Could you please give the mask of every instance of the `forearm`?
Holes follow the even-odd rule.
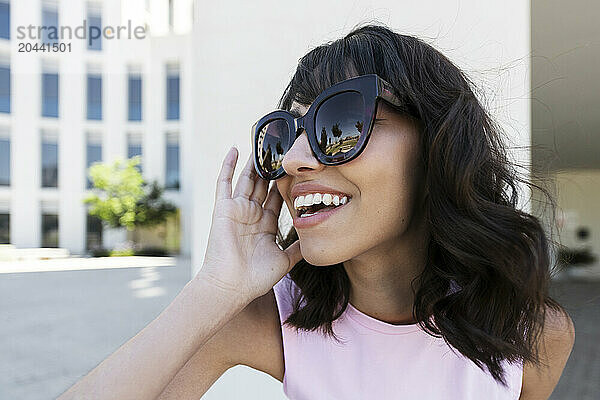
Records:
[[[96,399],[152,399],[156,398],[198,348],[208,341],[212,336],[247,305],[251,300],[219,288],[197,275],[181,291],[167,308],[141,331],[102,362],[61,396],[59,400],[88,398],[91,394]]]

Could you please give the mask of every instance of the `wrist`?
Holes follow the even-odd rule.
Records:
[[[207,290],[209,291],[219,298],[219,301],[227,300],[229,302],[240,305],[245,306],[253,300],[248,298],[238,285],[227,282],[212,274],[204,271],[201,269],[191,281],[193,285],[203,287],[203,290]]]

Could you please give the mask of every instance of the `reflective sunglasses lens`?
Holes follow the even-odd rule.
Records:
[[[287,121],[283,119],[277,119],[269,122],[258,131],[257,147],[258,161],[259,166],[264,174],[272,173],[280,168],[285,154],[289,148],[288,138],[289,126]]]
[[[333,96],[324,101],[320,106],[316,113],[315,124],[317,143],[325,155],[332,157],[338,157],[341,161],[344,157],[344,154],[351,150],[358,142],[359,138],[363,131],[364,122],[364,101],[362,96],[359,92],[351,91],[347,91]]]

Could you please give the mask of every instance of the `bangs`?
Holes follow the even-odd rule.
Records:
[[[278,104],[277,108],[290,111],[293,102],[308,107],[321,92],[333,85],[347,79],[368,74],[376,74],[394,86],[397,96],[408,104],[412,104],[411,97],[407,95],[410,91],[407,86],[408,82],[402,60],[398,57],[398,50],[391,45],[374,35],[358,32],[353,32],[344,37],[317,47],[312,50],[300,59],[293,77],[286,88]],[[403,113],[403,108],[396,110]],[[403,87],[398,87],[398,83]]]
[[[371,73],[377,73],[383,78],[382,71],[377,71],[375,60],[371,51],[365,52],[365,48],[370,48],[374,45],[368,42],[366,36],[356,35],[339,39],[311,50],[308,54],[301,58],[294,75],[279,102],[278,107],[289,111],[294,101],[305,106],[310,105],[319,94],[330,86],[350,78]]]

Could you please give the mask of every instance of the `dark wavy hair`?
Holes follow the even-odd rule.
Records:
[[[519,175],[514,164],[508,158],[501,131],[475,95],[476,88],[466,75],[445,56],[419,38],[400,34],[379,23],[356,28],[342,38],[317,47],[301,58],[295,73],[279,102],[279,108],[291,110],[292,100],[307,106],[327,87],[356,75],[375,73],[391,84],[400,98],[417,111],[421,121],[422,159],[426,172],[425,214],[431,234],[425,268],[411,283],[415,296],[413,316],[423,330],[434,337],[440,337],[483,370],[485,365],[496,381],[506,386],[505,374],[500,361],[541,363],[536,346],[546,318],[547,307],[566,313],[562,307],[549,296],[552,262],[550,240],[538,218],[518,209],[518,182],[536,188],[550,200],[553,217],[556,205],[548,190]],[[317,267],[302,259],[288,273],[301,292],[293,301],[293,310],[284,323],[302,330],[318,330],[337,339],[331,323],[343,314],[349,300],[350,282],[342,263],[326,267]],[[293,226],[285,237],[278,228],[277,243],[285,249],[299,238]],[[449,294],[453,281],[460,289]]]

